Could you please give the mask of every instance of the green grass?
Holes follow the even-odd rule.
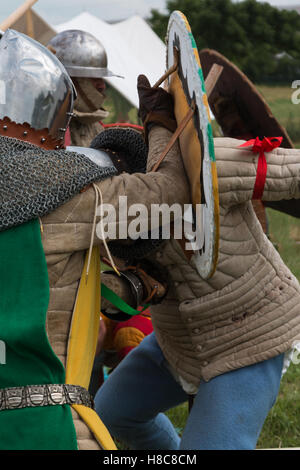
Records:
[[[300,396],[299,392],[300,374],[300,365],[291,364],[287,372],[283,377],[281,384],[280,391],[276,403],[270,412],[266,420],[259,439],[257,449],[276,448],[285,448],[300,447]]]
[[[292,364],[287,372],[283,377],[278,398],[265,423],[258,444],[258,448],[299,447],[300,447],[300,395],[299,391],[300,379],[300,365]],[[270,230],[271,240],[276,243],[279,252],[283,260],[297,278],[300,280],[300,221],[292,217],[270,209],[267,210],[270,226]]]
[[[267,213],[270,227],[270,239],[277,247],[282,259],[292,272],[298,279],[300,282],[300,220],[271,209],[267,209]]]
[[[287,132],[297,148],[300,148],[300,104],[294,104],[292,101],[292,95],[296,90],[287,86],[262,86],[258,85],[257,88],[269,105],[274,115],[282,126],[286,128]]]

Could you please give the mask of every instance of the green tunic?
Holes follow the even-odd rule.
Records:
[[[35,220],[0,233],[0,340],[5,346],[5,364],[0,363],[0,388],[15,387],[28,385],[53,384],[65,383],[65,371],[63,365],[54,353],[49,343],[45,327],[49,298],[49,282],[46,262],[41,239],[39,221]],[[69,404],[0,411],[0,450],[72,450],[77,449],[76,435]]]

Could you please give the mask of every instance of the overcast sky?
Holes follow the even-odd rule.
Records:
[[[144,17],[147,16],[152,8],[158,9],[164,11],[165,0],[38,0],[33,9],[45,19],[49,24],[56,24],[64,22],[79,14],[85,10],[106,21],[124,19],[130,16],[137,14]],[[25,0],[0,0],[0,21],[4,20],[10,13],[23,4]]]
[[[77,15],[83,11],[88,11],[98,17],[106,21],[121,20],[133,15],[137,14],[143,17],[149,16],[151,8],[157,9],[164,12],[165,0],[38,0],[34,7],[35,11],[39,14],[49,23],[55,25],[66,21]],[[0,21],[2,21],[12,13],[17,8],[24,3],[25,0],[1,0],[0,13]],[[300,0],[270,0],[267,2],[276,5],[300,5]],[[264,0],[258,0],[263,2]]]

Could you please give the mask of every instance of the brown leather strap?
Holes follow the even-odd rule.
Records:
[[[158,281],[148,274],[142,269],[138,266],[137,267],[133,267],[133,269],[136,275],[140,278],[143,283],[144,287],[145,288],[147,297],[144,302],[146,304],[155,297],[158,299],[164,297],[166,293],[166,287]]]
[[[190,109],[177,128],[175,132],[162,153],[157,163],[153,167],[152,171],[156,171],[165,157],[168,153],[175,143],[177,139],[183,131],[195,112],[195,103],[193,101]],[[209,97],[215,86],[223,70],[224,67],[214,63],[205,81],[205,85],[207,92],[207,97]],[[176,62],[173,67],[170,68],[163,77],[166,78],[177,69],[178,63],[178,56],[176,56]],[[155,87],[159,85],[163,80],[161,79],[153,86]]]
[[[192,250],[186,250],[186,243],[188,243],[188,241],[185,236],[184,234],[183,234],[181,239],[175,239],[179,244],[186,257],[188,261],[190,261],[194,253]],[[174,226],[172,223],[171,228],[171,234],[174,240]]]
[[[154,172],[158,169],[161,163],[164,159],[175,143],[193,116],[196,108],[194,102],[192,102],[192,105],[188,112],[179,125],[165,148],[162,153],[157,162],[153,167],[151,171]]]
[[[178,66],[178,62],[179,60],[178,56],[178,52],[174,47],[174,63],[165,73],[161,78],[157,80],[157,81],[153,86],[153,88],[157,88],[173,73],[177,70]]]
[[[166,293],[166,287],[162,283],[158,281],[148,274],[139,266],[123,266],[118,268],[120,273],[124,272],[129,271],[136,275],[142,283],[144,288],[144,293],[145,301],[143,298],[143,303],[147,303],[154,298],[160,299],[164,297]],[[111,267],[110,261],[106,258],[102,258],[103,262]]]
[[[184,235],[182,239],[176,239],[181,247],[181,248],[185,255],[188,261],[190,261],[194,253],[192,250],[187,251],[185,247],[186,243],[188,242],[186,238],[185,239]]]

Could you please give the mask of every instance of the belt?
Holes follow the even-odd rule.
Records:
[[[94,402],[88,390],[80,386],[65,384],[44,384],[42,385],[32,385],[0,389],[0,411],[20,409],[28,407],[36,407],[67,404],[72,405],[77,404],[86,406],[94,409]]]

